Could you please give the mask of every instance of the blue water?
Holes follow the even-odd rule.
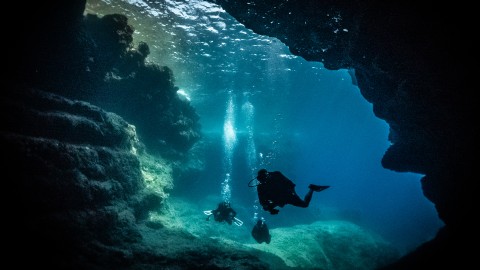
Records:
[[[182,190],[175,190],[175,194],[196,201],[212,196],[231,201],[234,208],[244,209],[242,219],[248,221],[255,217],[264,217],[271,228],[332,219],[349,220],[380,234],[403,250],[408,250],[433,237],[442,223],[438,218],[433,205],[422,195],[420,183],[421,175],[410,173],[398,173],[382,168],[380,161],[388,146],[388,125],[373,115],[372,106],[363,98],[346,70],[330,71],[325,69],[321,63],[309,62],[290,54],[289,49],[276,39],[260,36],[245,28],[217,6],[201,1],[174,1],[146,4],[142,1],[97,1],[100,6],[89,5],[90,10],[100,13],[124,12],[136,30],[135,39],[149,43],[151,54],[147,60],[169,66],[174,72],[176,84],[189,99],[200,115],[205,149],[198,157],[205,165],[204,169],[191,178],[188,187],[183,186]],[[297,184],[297,192],[303,198],[309,184],[331,185],[329,189],[315,194],[308,209],[286,206],[274,217],[258,208],[255,190],[246,185],[259,168],[281,171]]]
[[[316,219],[345,219],[366,227],[393,242],[402,250],[407,251],[432,238],[441,224],[432,205],[422,194],[420,183],[421,175],[410,173],[398,173],[383,168],[379,162],[388,146],[388,125],[373,115],[372,106],[361,96],[357,87],[351,84],[350,75],[345,71],[324,71],[325,76],[321,81],[309,76],[292,78],[292,87],[281,89],[285,95],[256,100],[250,97],[252,107],[255,112],[252,118],[252,130],[246,130],[241,121],[245,116],[241,108],[244,97],[239,97],[236,112],[236,146],[228,152],[217,151],[217,156],[207,157],[206,175],[197,184],[203,187],[195,187],[196,194],[190,194],[198,200],[216,190],[221,180],[226,180],[218,173],[228,171],[231,191],[228,200],[235,202],[234,207],[245,207],[251,210],[249,218],[256,216],[265,218],[271,228],[311,222]],[[259,168],[281,171],[297,184],[297,192],[302,198],[306,193],[308,184],[331,185],[329,189],[319,193],[315,193],[308,210],[287,206],[276,217],[260,210],[254,188],[247,188],[247,182],[254,176]],[[202,117],[204,126],[222,125],[222,118],[218,120]],[[252,133],[255,146],[254,150],[247,143]],[[249,155],[253,152],[256,158],[252,165]],[[305,89],[308,95],[299,94],[297,89]],[[215,133],[206,133],[219,143]],[[226,111],[231,107],[221,103]],[[306,64],[300,60],[298,64]],[[204,189],[204,193],[197,192]],[[229,160],[226,166],[225,159]]]

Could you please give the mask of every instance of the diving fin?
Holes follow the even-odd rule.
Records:
[[[310,184],[308,187],[312,190],[317,192],[322,191],[330,187],[331,186],[325,186]]]
[[[204,211],[203,211],[205,215],[209,216],[213,214],[212,211],[213,210],[206,210]]]
[[[243,221],[239,220],[238,218],[234,217],[234,221],[233,222],[238,226],[242,226],[243,225]]]

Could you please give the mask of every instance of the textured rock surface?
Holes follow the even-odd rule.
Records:
[[[422,185],[425,196],[433,202],[446,226],[435,238],[387,269],[416,269],[420,267],[436,267],[452,264],[460,268],[473,260],[472,251],[462,243],[476,234],[471,221],[474,213],[473,143],[477,137],[473,91],[476,70],[469,65],[479,58],[472,41],[475,32],[471,7],[437,4],[423,7],[409,1],[377,1],[255,0],[243,1],[211,0],[221,4],[231,15],[258,33],[277,37],[291,48],[293,53],[313,61],[322,61],[328,69],[347,68],[354,71],[356,81],[364,97],[373,104],[375,114],[390,125],[392,144],[381,161],[386,168],[402,172],[410,171],[425,174]],[[132,135],[126,122],[91,105],[18,87],[2,91],[2,117],[1,138],[7,187],[14,204],[9,216],[8,232],[14,232],[14,240],[6,244],[14,255],[35,256],[36,265],[83,269],[148,269],[155,265],[178,265],[183,268],[199,269],[237,267],[241,269],[266,269],[268,265],[250,254],[201,241],[181,232],[174,233],[135,226],[146,213],[139,212],[140,207],[157,205],[160,199],[144,192],[138,160],[132,152]],[[21,65],[40,59],[50,59],[52,64],[58,64],[55,51],[67,48],[83,53],[74,40],[49,46],[49,36],[72,36],[65,32],[78,22],[86,1],[52,1],[56,8],[26,9],[22,2],[11,10],[22,11],[10,37],[12,51],[17,49]],[[78,67],[84,65],[71,58],[70,65],[49,67],[61,78],[68,75],[69,87],[77,83]],[[141,234],[166,240],[150,248],[141,244]],[[186,249],[187,261],[179,258],[177,253],[168,248],[173,241]],[[32,80],[37,83],[44,76],[32,65],[21,68],[37,75]],[[31,41],[45,42],[31,47]],[[15,261],[22,265],[30,260]],[[200,245],[204,249],[190,250]]]
[[[351,269],[352,265],[357,265],[357,269],[370,269],[374,266],[384,265],[398,257],[393,247],[376,236],[348,223],[305,225],[279,231],[275,241],[265,250],[262,245],[254,245],[246,226],[238,227],[205,220],[198,205],[190,205],[177,202],[176,210],[170,212],[164,205],[162,188],[167,190],[169,182],[163,183],[145,177],[158,169],[138,154],[139,143],[134,128],[117,115],[85,102],[70,100],[55,94],[29,88],[16,87],[12,92],[4,93],[0,104],[8,113],[0,117],[4,124],[0,131],[0,140],[6,160],[6,174],[13,176],[6,186],[10,196],[16,204],[10,217],[14,221],[6,227],[16,236],[6,242],[13,258],[25,253],[24,248],[34,253],[36,265],[52,269],[296,269],[316,269],[322,267],[337,269]],[[15,262],[20,267],[31,265],[29,260]],[[148,219],[150,212],[156,214],[158,218]],[[156,186],[146,189],[149,182]]]
[[[244,1],[212,0],[249,28],[258,33],[278,38],[288,46],[292,53],[303,57],[307,60],[323,62],[327,69],[347,69],[354,70],[356,81],[365,99],[372,103],[375,115],[388,123],[391,129],[390,139],[393,144],[384,155],[382,163],[385,168],[401,172],[413,172],[425,174],[422,184],[424,195],[434,203],[440,218],[447,224],[433,241],[424,245],[392,267],[404,269],[430,265],[441,265],[448,262],[457,263],[472,260],[471,253],[457,242],[474,234],[470,223],[474,201],[473,157],[471,153],[476,132],[472,124],[474,115],[473,98],[474,72],[469,65],[470,59],[479,59],[469,35],[474,29],[473,16],[464,6],[447,4],[423,5],[409,1],[318,1],[314,0],[292,1],[284,0]]]
[[[362,269],[371,270],[387,264],[398,258],[398,254],[394,250],[391,245],[374,235],[349,222],[337,221],[320,222],[322,221],[306,225],[297,225],[293,227],[283,228],[277,228],[270,231],[271,235],[276,240],[267,245],[251,245],[254,247],[275,254],[284,259],[288,266],[306,268],[316,267],[322,269],[334,269],[338,270],[343,269]]]
[[[350,222],[337,220],[321,221],[289,227],[270,228],[271,240],[269,244],[264,243],[258,244],[251,235],[251,231],[255,222],[247,218],[249,213],[248,209],[236,206],[237,216],[245,223],[239,227],[223,222],[217,222],[212,218],[206,221],[205,216],[196,214],[215,205],[219,198],[213,197],[208,197],[194,204],[181,199],[169,199],[167,203],[172,210],[166,215],[164,215],[159,219],[170,220],[166,226],[183,229],[202,239],[212,238],[222,243],[242,249],[246,247],[254,250],[254,253],[264,251],[256,255],[260,258],[265,258],[266,254],[278,256],[269,258],[269,269],[277,269],[285,264],[294,269],[300,269],[371,270],[388,264],[399,258],[399,253],[393,245],[384,240],[376,234]]]
[[[134,128],[117,115],[103,110],[86,102],[75,101],[50,93],[28,88],[16,87],[2,95],[1,104],[6,113],[1,114],[2,125],[0,135],[5,163],[4,173],[12,177],[5,189],[15,205],[10,213],[11,223],[7,224],[8,232],[13,234],[5,244],[10,247],[7,252],[10,261],[18,267],[29,267],[32,263],[29,259],[12,261],[20,256],[35,257],[35,265],[54,269],[267,269],[272,260],[277,261],[279,269],[286,268],[282,261],[266,253],[262,262],[250,251],[207,239],[197,238],[183,230],[163,228],[165,224],[145,221],[149,211],[158,212],[162,203],[161,192],[153,192],[145,187],[140,160],[135,151],[138,143]]]

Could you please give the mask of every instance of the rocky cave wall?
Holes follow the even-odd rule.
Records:
[[[276,37],[286,44],[294,54],[301,56],[310,61],[322,61],[327,69],[350,69],[355,75],[355,79],[363,96],[373,104],[374,113],[390,125],[392,145],[383,156],[382,163],[385,168],[401,172],[414,172],[423,174],[422,187],[426,198],[433,202],[445,226],[432,241],[426,243],[387,269],[415,269],[426,266],[443,266],[448,263],[459,265],[473,262],[472,252],[463,242],[476,235],[470,220],[474,214],[473,144],[476,137],[473,90],[476,70],[468,64],[479,58],[473,47],[473,7],[434,3],[421,5],[412,1],[384,1],[252,0],[244,1],[210,0],[220,5],[239,21],[259,34]],[[46,52],[36,50],[32,43],[42,39],[46,29],[58,29],[53,35],[62,35],[62,27],[54,27],[62,20],[67,25],[75,24],[81,16],[85,1],[53,1],[49,7],[25,9],[25,3],[18,1],[12,10],[21,10],[14,26],[7,31],[11,44],[10,49],[18,53],[12,56],[14,67],[22,71],[32,58],[32,54]],[[17,126],[4,105],[2,113],[4,122],[2,133]],[[37,198],[42,205],[48,208],[48,200],[34,189],[30,189],[32,193],[30,197]],[[22,131],[50,132],[27,125],[22,127]],[[124,179],[127,183],[140,181],[138,174]],[[108,153],[112,155],[121,154],[128,160],[129,154],[124,151]],[[73,204],[85,203],[72,201],[67,196],[59,198]],[[137,202],[125,206],[130,213]],[[1,143],[13,145],[8,138],[4,137]],[[60,75],[75,67],[70,66],[55,75]],[[11,98],[2,92],[2,103]],[[27,211],[30,205],[21,204],[21,209]],[[35,66],[26,66],[35,75]],[[14,74],[13,79],[23,80],[18,74]],[[42,55],[51,58],[55,63],[55,55]],[[126,217],[125,227],[129,227],[130,220]],[[23,105],[18,103],[16,108],[22,111]],[[35,176],[29,172],[23,172],[28,177]],[[13,214],[21,222],[29,222]],[[21,199],[26,194],[14,194]],[[21,238],[28,244],[29,238]],[[78,140],[82,136],[70,138]],[[103,203],[101,195],[98,202]],[[105,152],[101,147],[98,152]],[[39,251],[42,246],[35,246]],[[101,119],[93,120],[103,123]]]
[[[167,194],[172,188],[170,171],[160,168],[165,160],[146,152],[145,140],[139,136],[141,127],[120,113],[93,104],[91,95],[100,92],[106,75],[121,58],[135,61],[123,67],[135,66],[144,72],[141,77],[129,82],[131,94],[120,107],[128,107],[142,86],[156,85],[156,98],[150,99],[153,104],[168,100],[169,113],[158,113],[158,106],[152,109],[164,122],[151,125],[172,135],[171,115],[181,116],[181,124],[174,125],[181,136],[172,138],[180,147],[170,156],[173,160],[182,159],[182,155],[197,138],[196,114],[192,107],[177,97],[173,79],[168,69],[144,62],[147,48],[140,46],[136,49],[130,48],[131,30],[124,15],[105,16],[101,19],[95,16],[84,16],[86,0],[56,0],[34,4],[22,1],[13,2],[10,11],[16,11],[7,30],[9,45],[8,53],[16,52],[9,57],[5,87],[0,94],[0,122],[0,144],[2,148],[2,171],[6,180],[3,189],[7,197],[8,210],[5,216],[7,237],[4,264],[13,265],[17,268],[30,268],[32,264],[45,269],[265,269],[274,264],[278,270],[288,267],[279,257],[263,252],[254,252],[207,238],[196,237],[184,230],[167,228],[168,220],[151,220],[149,215],[153,213],[162,217]],[[102,100],[107,103],[119,97],[118,93]],[[163,172],[166,179],[151,179],[151,173],[157,176]],[[111,88],[117,90],[123,85],[116,83]],[[138,107],[149,106],[142,102],[137,102]],[[92,28],[100,31],[93,35]],[[162,145],[171,146],[171,142]]]
[[[432,241],[425,244],[404,258],[390,269],[416,269],[415,266],[436,264],[441,265],[447,261],[461,263],[472,259],[471,253],[458,242],[474,234],[470,221],[473,211],[474,196],[473,159],[471,153],[475,136],[473,100],[474,71],[468,63],[477,58],[470,35],[473,31],[473,17],[468,7],[446,3],[420,3],[412,1],[382,1],[254,0],[243,1],[209,0],[222,6],[227,12],[256,33],[276,37],[288,46],[292,53],[311,61],[320,61],[329,69],[351,69],[362,95],[372,104],[375,115],[389,124],[391,146],[386,152],[381,162],[385,168],[400,172],[413,172],[426,175],[421,179],[423,192],[427,199],[433,202],[445,226]]]

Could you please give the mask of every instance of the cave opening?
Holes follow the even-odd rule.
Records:
[[[249,220],[255,216],[263,216],[272,228],[284,227],[310,223],[317,220],[347,220],[365,227],[381,235],[396,245],[404,254],[433,237],[441,224],[433,206],[421,193],[420,181],[421,175],[395,172],[382,168],[380,161],[388,145],[388,125],[373,114],[372,107],[360,94],[352,70],[328,70],[320,62],[309,62],[291,54],[288,48],[277,39],[255,34],[231,17],[220,7],[204,1],[110,1],[88,0],[86,12],[102,15],[114,13],[125,14],[134,28],[134,42],[146,42],[150,48],[149,61],[172,68],[179,94],[188,99],[198,112],[205,142],[212,151],[197,157],[205,163],[205,167],[195,175],[195,180],[177,184],[171,194],[192,201],[205,200],[202,206],[216,203],[225,192],[225,183],[228,187],[228,197],[241,211],[244,220]],[[303,194],[310,182],[332,185],[331,189],[315,196],[309,209],[300,211],[287,206],[282,210],[284,216],[266,216],[256,205],[256,195],[246,184],[260,167],[281,171],[296,182],[298,193]],[[229,108],[234,122],[232,128],[237,140],[232,152],[226,157],[223,138],[226,115]],[[249,105],[251,112],[244,112]],[[226,158],[230,164],[225,166]]]

